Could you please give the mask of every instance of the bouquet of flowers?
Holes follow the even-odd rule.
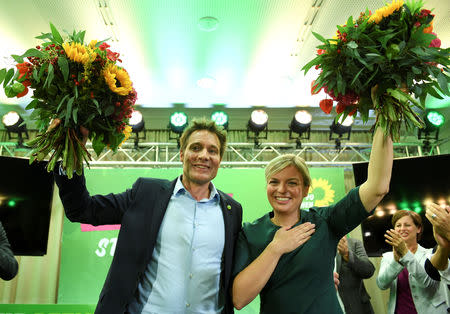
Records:
[[[127,124],[132,112],[137,96],[127,71],[116,64],[121,61],[118,53],[111,51],[105,41],[98,42],[93,39],[88,45],[84,44],[85,31],[74,32],[63,38],[54,25],[50,23],[51,32],[42,34],[36,38],[43,40],[42,44],[28,50],[21,56],[13,55],[17,69],[0,69],[0,84],[3,80],[4,93],[9,97],[21,97],[27,94],[30,87],[33,91],[32,100],[25,109],[33,109],[29,119],[36,119],[39,132],[35,138],[26,144],[32,147],[30,163],[36,159],[41,160],[50,155],[47,170],[52,172],[57,160],[62,159],[62,166],[70,179],[74,171],[81,175],[83,160],[88,164],[91,156],[85,148],[78,126],[83,126],[89,130],[89,135],[95,152],[99,155],[106,146],[114,151],[130,136],[131,128]]]
[[[373,14],[367,10],[355,20],[350,16],[344,26],[337,26],[337,35],[331,40],[313,32],[314,36],[322,42],[317,48],[317,56],[302,68],[306,73],[313,66],[321,71],[318,77],[311,85],[311,91],[313,95],[323,89],[330,98],[321,100],[320,106],[324,112],[330,113],[333,107],[333,101],[337,102],[336,109],[338,116],[347,116],[359,112],[364,122],[367,122],[370,109],[374,109],[377,116],[375,127],[380,126],[386,134],[390,134],[395,139],[399,138],[400,128],[403,120],[407,128],[412,126],[423,127],[423,121],[413,109],[414,105],[420,108],[425,109],[425,99],[428,94],[441,99],[438,91],[449,96],[448,84],[449,80],[449,49],[440,48],[441,42],[433,31],[433,15],[430,10],[423,9],[422,1],[409,0],[405,3],[401,0],[394,0],[393,2],[379,9]]]

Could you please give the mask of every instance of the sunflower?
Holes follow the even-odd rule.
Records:
[[[111,63],[105,67],[103,71],[103,75],[107,84],[112,91],[119,95],[124,96],[128,95],[132,89],[132,83],[128,74],[125,70],[118,67]],[[115,85],[118,79],[120,86]]]
[[[128,125],[126,125],[122,133],[123,133],[125,137],[124,138],[120,144],[119,143],[119,147],[125,142],[126,142],[131,135],[132,131],[132,127]]]
[[[81,63],[84,65],[95,60],[97,54],[82,44],[74,42],[70,44],[66,42],[61,45],[62,46],[69,59],[76,62]]]
[[[403,0],[393,0],[392,4],[387,5],[376,10],[376,12],[369,18],[369,22],[374,22],[377,24],[384,18],[389,16],[399,9],[403,6]]]
[[[321,178],[317,179],[313,178],[312,181],[312,185],[310,185],[314,188],[309,192],[314,195],[314,206],[318,206],[318,207],[331,205],[330,204],[334,201],[335,192],[332,188],[331,184],[326,180]],[[319,199],[316,197],[320,195],[318,194],[322,194],[324,196]]]

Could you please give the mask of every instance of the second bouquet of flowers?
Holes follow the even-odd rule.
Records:
[[[106,146],[114,151],[130,136],[131,127],[127,125],[137,97],[128,73],[125,69],[116,64],[121,61],[118,53],[111,51],[107,43],[92,40],[88,45],[84,44],[85,31],[74,32],[64,39],[54,25],[50,24],[51,32],[35,37],[44,41],[42,44],[28,50],[22,56],[12,55],[17,64],[15,69],[0,69],[0,84],[3,80],[5,94],[9,97],[24,97],[31,87],[33,92],[32,100],[25,109],[33,109],[30,119],[36,119],[39,132],[35,138],[26,144],[32,147],[30,162],[36,159],[41,161],[49,155],[48,171],[53,171],[57,160],[62,160],[62,166],[70,179],[74,172],[81,174],[83,161],[89,162],[90,156],[83,143],[78,126],[82,126],[89,130],[89,134],[94,150],[99,155]]]
[[[433,30],[433,15],[430,10],[424,9],[422,1],[410,0],[405,2],[401,0],[394,0],[393,2],[377,10],[373,14],[367,10],[355,20],[350,16],[345,25],[338,26],[335,38],[327,39],[316,33],[312,33],[321,41],[315,58],[303,67],[306,73],[313,66],[321,71],[317,79],[312,82],[311,92],[314,94],[323,89],[330,98],[321,100],[320,106],[325,113],[332,112],[334,102],[336,102],[336,113],[346,116],[358,112],[365,123],[368,118],[369,110],[373,109],[377,116],[376,124],[395,139],[399,138],[401,125],[423,127],[423,122],[412,106],[424,108],[427,95],[442,98],[441,94],[450,95],[448,85],[450,81],[449,60],[450,52],[448,48],[440,48],[441,42]]]

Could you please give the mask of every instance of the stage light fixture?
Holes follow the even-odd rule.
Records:
[[[169,127],[171,131],[175,133],[180,134],[183,132],[186,127],[188,123],[188,119],[187,115],[183,112],[175,112],[170,116],[169,123]]]
[[[260,109],[252,111],[251,116],[248,122],[248,129],[249,127],[251,131],[255,132],[260,132],[267,128],[268,122],[268,116],[266,112],[263,110]]]
[[[433,146],[431,144],[431,140],[437,141],[439,138],[439,130],[445,122],[444,116],[440,113],[434,110],[426,111],[424,118],[425,126],[423,129],[418,128],[418,138],[419,140],[423,139],[423,147],[422,145],[423,150],[431,154]]]
[[[214,111],[211,116],[211,120],[215,122],[217,124],[215,125],[222,126],[226,131],[228,128],[228,116],[225,112],[221,111]]]
[[[181,135],[188,124],[188,119],[187,115],[183,112],[175,112],[170,116],[169,121],[169,123],[168,127],[169,131],[169,139],[174,139],[178,142],[177,143],[178,148],[180,148],[180,139]]]
[[[430,127],[439,128],[444,124],[445,120],[443,115],[436,111],[430,111],[426,114],[425,123],[428,124]]]
[[[296,139],[296,148],[299,149],[302,147],[301,139],[310,139],[310,130],[312,119],[312,115],[308,112],[304,110],[298,110],[295,114],[289,126],[289,139]],[[294,136],[293,133],[297,133],[297,136]]]
[[[268,121],[268,114],[263,110],[259,109],[253,111],[247,125],[247,139],[253,139],[256,147],[260,147],[260,139],[267,139]]]
[[[134,110],[131,115],[131,117],[129,121],[129,125],[132,127],[132,131],[133,133],[137,133],[143,130],[145,126],[145,121],[144,123],[143,117],[141,112],[137,110]]]
[[[348,116],[344,119],[342,114],[338,120],[334,119],[330,127],[329,139],[331,140],[335,139],[335,148],[340,151],[341,145],[341,140],[343,139],[343,135],[347,133],[347,138],[344,138],[348,140],[349,140],[351,131],[352,125],[354,121],[353,117],[349,116]],[[338,135],[338,137],[333,137],[333,133]]]
[[[19,147],[23,147],[23,137],[22,133],[24,133],[25,134],[27,139],[29,138],[27,131],[26,124],[25,124],[23,119],[18,113],[14,111],[11,111],[7,113],[2,117],[2,124],[4,125],[8,135],[8,139],[14,139],[13,134],[17,134],[18,145]]]
[[[131,117],[129,121],[129,125],[131,126],[132,130],[132,132],[136,134],[134,142],[134,146],[137,150],[139,146],[139,140],[143,139],[144,141],[146,138],[145,122],[144,120],[141,112],[137,110],[134,110],[131,115]],[[143,133],[143,135],[139,137],[139,133]]]

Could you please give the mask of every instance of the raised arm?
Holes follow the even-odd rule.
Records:
[[[375,208],[389,190],[389,185],[391,176],[393,160],[393,144],[390,136],[384,136],[382,129],[378,128],[377,127],[373,140],[369,163],[367,180],[360,187],[359,192],[362,203],[367,211],[369,212]]]

